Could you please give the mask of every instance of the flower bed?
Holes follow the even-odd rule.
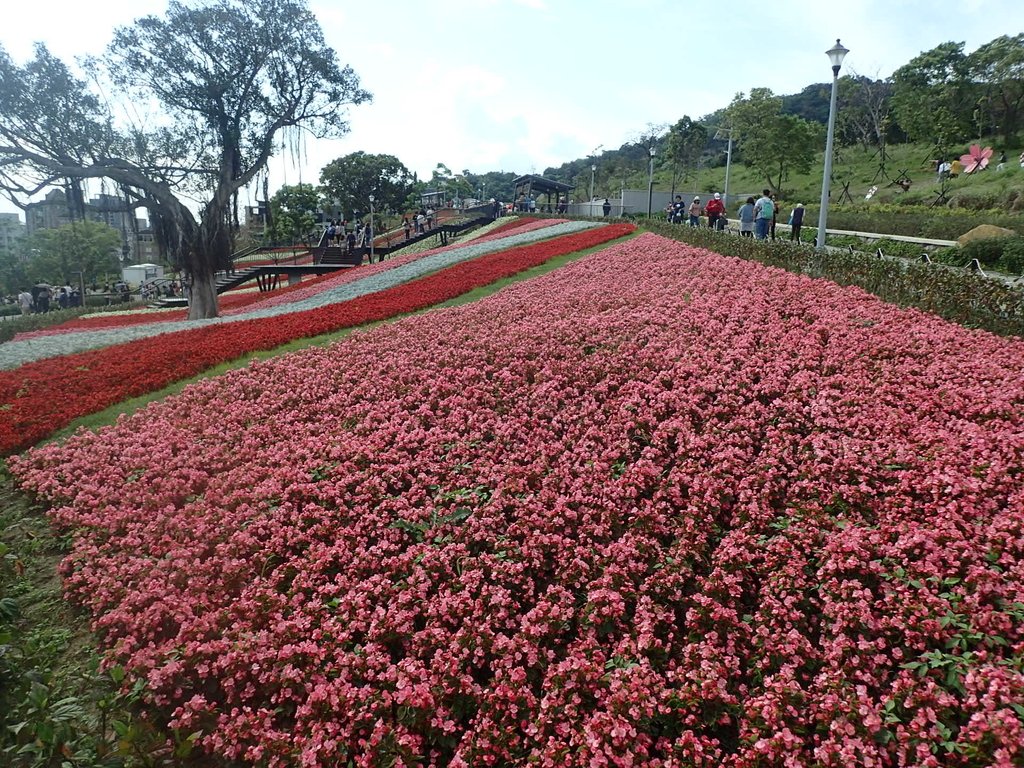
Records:
[[[370,276],[411,264],[440,254],[453,253],[455,257],[452,262],[502,248],[495,243],[516,236],[518,242],[509,241],[509,245],[520,245],[524,240],[521,236],[561,223],[565,223],[567,219],[543,219],[518,228],[513,232],[508,231],[479,238],[471,243],[458,243],[394,257],[385,261],[317,276],[294,286],[288,286],[270,294],[256,293],[236,297],[225,294],[221,299],[222,317],[235,317],[276,307],[287,307],[305,299],[323,295],[329,290],[364,280]],[[58,335],[69,332],[135,328],[164,323],[183,324],[188,312],[184,309],[156,312],[140,310],[77,319],[50,328],[15,335],[14,341],[24,341]],[[536,234],[528,240],[539,239]]]
[[[20,333],[13,337],[15,341],[52,336],[75,331],[125,327],[162,322],[177,322],[187,319],[187,309],[174,308],[166,309],[142,308],[124,312],[112,312],[98,313],[70,320],[62,324],[39,330]],[[331,275],[322,275],[303,281],[301,285],[286,286],[271,292],[259,292],[253,289],[241,289],[227,292],[219,297],[219,306],[223,314],[242,312],[271,296],[278,297],[300,288],[307,288],[316,281],[322,280]]]
[[[37,361],[0,374],[0,453],[4,454],[27,447],[77,418],[136,395],[145,394],[252,351],[271,349],[293,340],[386,319],[425,308],[542,263],[551,258],[614,240],[634,230],[631,226],[610,225],[493,253],[444,268],[426,277],[345,301],[299,312],[184,330],[90,351]]]
[[[76,537],[64,569],[70,596],[88,608],[111,659],[145,682],[151,703],[211,753],[259,765],[644,766],[1015,766],[1024,760],[1024,344],[964,329],[847,289],[645,235],[471,305],[429,314],[203,382],[98,434],[85,433],[10,461],[22,484],[56,504],[53,519]]]

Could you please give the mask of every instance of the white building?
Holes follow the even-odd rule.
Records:
[[[127,266],[122,269],[122,280],[131,286],[138,286],[147,281],[158,278],[163,277],[164,273],[164,268],[157,264],[146,263]]]

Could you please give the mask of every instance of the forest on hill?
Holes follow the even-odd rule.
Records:
[[[1020,132],[1024,107],[1024,33],[1000,36],[968,53],[963,42],[947,42],[919,54],[886,78],[872,78],[854,73],[839,77],[836,128],[837,152],[856,147],[883,159],[899,145],[915,144],[929,157],[951,159],[967,152],[971,143],[993,144],[996,161],[1004,151],[1014,162],[1021,147]],[[751,169],[773,191],[786,194],[787,182],[821,165],[829,106],[831,83],[813,83],[796,94],[778,95],[765,87],[737,94],[729,104],[696,120],[684,114],[673,125],[648,125],[618,148],[544,169],[544,175],[574,185],[585,194],[594,173],[598,190],[605,194],[630,186],[646,186],[650,149],[655,151],[655,173],[658,184],[670,183],[673,191],[704,169],[725,166],[728,136],[734,138],[731,162]]]

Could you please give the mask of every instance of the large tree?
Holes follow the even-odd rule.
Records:
[[[822,146],[824,132],[821,125],[790,114],[782,114],[782,98],[775,96],[768,88],[754,88],[748,98],[739,93],[727,109],[727,120],[735,132],[744,163],[762,174],[773,191],[779,192],[790,170],[806,172],[814,160],[818,147]]]
[[[333,160],[321,170],[320,180],[327,207],[339,209],[346,218],[356,212],[365,213],[370,209],[369,196],[373,194],[377,211],[399,210],[403,208],[414,180],[413,174],[395,156],[383,154],[370,154],[360,151]]]
[[[1024,109],[1024,33],[1013,36],[1003,35],[981,46],[967,57],[965,64],[972,79],[982,92],[978,104],[985,112],[979,128],[984,129],[984,118],[988,118],[998,129],[1007,145],[1012,145],[1015,135],[1021,124],[1021,114]]]
[[[320,195],[314,185],[301,183],[296,185],[284,185],[270,199],[271,223],[268,233],[271,239],[277,242],[288,240],[292,243],[306,239],[316,226],[315,214],[320,206]]]
[[[217,315],[214,273],[231,262],[237,192],[252,181],[280,145],[281,132],[306,130],[316,137],[340,136],[347,131],[346,106],[370,99],[351,68],[341,67],[304,0],[210,0],[200,3],[170,0],[165,17],[147,16],[117,31],[105,57],[91,61],[91,80],[106,83],[103,99],[41,44],[30,62],[18,67],[0,47],[0,188],[19,203],[66,178],[78,187],[85,178],[109,178],[121,186],[130,207],[146,207],[170,256],[192,278],[191,318]],[[151,106],[154,116],[136,117]],[[192,210],[189,200],[199,201],[198,213]]]
[[[971,85],[967,76],[967,62],[963,51],[964,43],[947,42],[920,54],[893,73],[892,110],[901,128],[911,140],[931,143],[941,154],[945,154],[965,136],[970,135],[974,101]]]

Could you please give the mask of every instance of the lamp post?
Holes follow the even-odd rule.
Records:
[[[830,188],[832,167],[838,76],[844,57],[849,51],[837,40],[835,46],[826,52],[832,65],[833,76],[824,164],[824,169],[816,244],[816,248],[820,250],[824,248],[826,239],[827,211],[830,194]]]
[[[374,227],[374,204],[375,198],[373,194],[369,195],[370,211],[370,224],[369,222],[370,230],[369,234],[370,244],[370,263],[372,264],[374,260],[374,242],[375,238]]]
[[[653,169],[655,153],[655,149],[653,146],[649,148],[649,185],[648,194],[647,217],[649,219],[651,218],[652,210],[653,182]]]
[[[723,196],[724,196],[724,204],[727,211],[729,207],[729,185],[731,161],[731,155],[733,143],[733,128],[718,128],[714,137],[716,140],[727,139],[727,158]]]
[[[594,197],[594,189],[596,169],[597,168],[596,164],[592,164],[591,169],[590,196],[589,197],[590,201],[593,201]]]

